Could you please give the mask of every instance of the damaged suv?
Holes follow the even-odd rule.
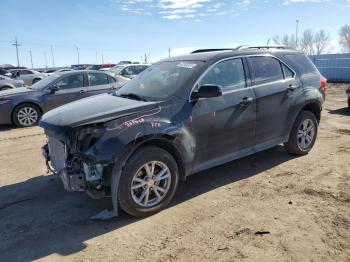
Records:
[[[174,196],[179,180],[185,180],[188,175],[264,150],[283,143],[289,152],[300,155],[307,154],[312,148],[315,141],[327,84],[311,61],[301,52],[281,47],[245,47],[235,49],[199,50],[190,55],[163,60],[153,65],[113,94],[102,94],[65,105],[46,113],[42,118],[40,126],[44,128],[49,143],[43,147],[43,154],[47,161],[48,167],[61,176],[65,188],[69,191],[85,191],[94,198],[111,196],[115,212],[120,208],[133,216],[146,216],[159,211],[166,207]]]

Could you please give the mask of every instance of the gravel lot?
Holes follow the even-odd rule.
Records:
[[[17,129],[10,127],[1,127],[0,135],[0,261],[19,261],[38,260],[59,261],[63,260],[84,261],[128,261],[143,260],[150,261],[342,261],[350,261],[350,112],[347,108],[345,89],[346,85],[331,85],[328,91],[320,126],[318,139],[312,152],[305,157],[295,157],[285,152],[282,146],[191,176],[185,183],[181,183],[171,207],[156,215],[142,219],[135,219],[123,213],[108,221],[94,221],[89,218],[110,205],[110,200],[92,200],[84,194],[65,192],[58,177],[47,174],[40,150],[46,139],[40,127]]]

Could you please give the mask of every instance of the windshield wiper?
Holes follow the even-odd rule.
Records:
[[[147,100],[143,97],[137,94],[133,93],[121,94],[119,92],[118,96],[125,98],[131,99],[133,100],[144,101],[146,102]]]

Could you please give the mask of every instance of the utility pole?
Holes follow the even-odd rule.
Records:
[[[296,48],[298,48],[298,33],[299,25],[299,21],[297,18],[296,23]]]
[[[168,48],[169,59],[171,56],[171,48]]]
[[[53,45],[49,46],[51,47],[51,54],[52,58],[53,68],[55,68],[54,54],[53,51]]]
[[[47,71],[48,66],[47,65],[47,59],[46,52],[44,52],[45,62],[45,66]]]
[[[79,57],[79,47],[75,45],[76,50],[77,52],[78,64],[80,64]]]
[[[101,54],[102,64],[104,64],[104,58],[103,54]]]
[[[97,55],[98,51],[96,49],[95,56],[95,63],[98,64],[97,57]]]
[[[32,69],[33,69],[33,65],[32,54],[31,50],[29,50],[30,57]]]
[[[21,46],[18,42],[17,37],[16,35],[15,40],[15,41],[12,45],[16,47],[17,62],[18,68],[20,66],[19,57],[18,51],[18,47]]]

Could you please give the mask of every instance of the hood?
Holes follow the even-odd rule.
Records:
[[[34,91],[30,89],[25,87],[20,87],[18,88],[17,88],[6,90],[0,92],[0,97],[7,96],[19,95],[29,93]]]
[[[110,94],[102,94],[100,95],[94,96],[76,101],[62,106],[50,111],[43,115],[39,125],[46,129],[53,129],[49,127],[53,127],[55,129],[59,127],[71,128],[94,123],[105,122],[114,119],[141,112],[155,108],[157,104],[156,102],[149,102],[137,101],[120,97]]]

